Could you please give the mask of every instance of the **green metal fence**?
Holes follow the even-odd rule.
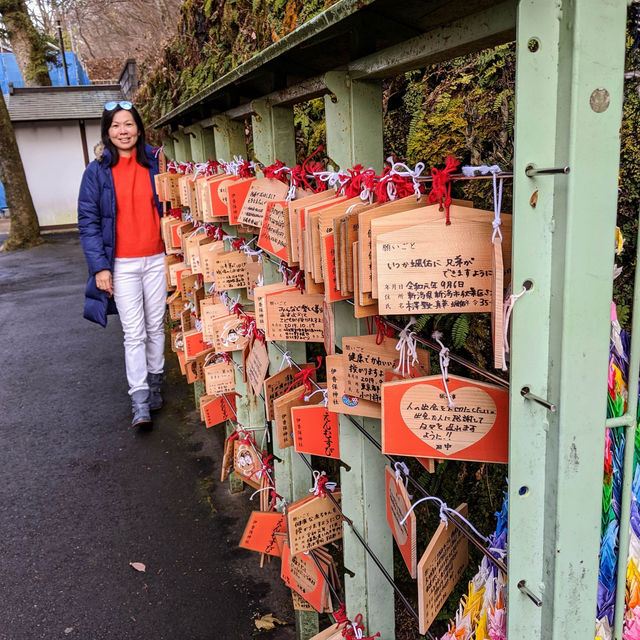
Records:
[[[255,158],[268,165],[277,159],[295,165],[293,104],[324,94],[328,155],[342,169],[359,163],[380,170],[383,157],[382,80],[400,72],[515,39],[517,51],[513,253],[513,290],[529,280],[533,285],[514,307],[510,390],[508,637],[512,640],[540,638],[584,640],[594,636],[604,444],[604,407],[606,391],[623,79],[626,6],[624,0],[522,1],[457,3],[422,2],[424,15],[438,10],[434,25],[422,34],[345,62],[336,70],[298,69],[299,81],[283,89],[261,93],[256,79],[304,47],[340,30],[342,24],[365,11],[387,8],[391,3],[342,1],[162,118],[156,125],[172,125],[173,135],[165,141],[168,155],[180,161],[247,155],[243,118],[251,118]],[[344,510],[389,573],[393,574],[392,536],[385,522],[384,457],[345,415],[340,418],[341,457],[351,469],[340,474]],[[343,576],[349,614],[362,613],[367,631],[395,638],[393,589],[350,528],[344,527],[345,564],[355,574]],[[628,413],[606,423],[628,430],[622,523],[628,523],[640,352],[640,341],[633,341]],[[306,464],[292,449],[277,449],[276,491],[290,501],[306,495],[312,480]],[[335,303],[336,339],[367,332],[347,302]],[[238,401],[238,420],[245,425],[264,425],[264,408],[248,394]],[[622,525],[616,635],[621,638],[628,529]],[[271,371],[278,370],[284,349],[298,362],[306,362],[304,343],[281,343],[269,347]],[[317,615],[299,612],[297,621],[300,638],[317,633]],[[380,421],[360,418],[360,426],[380,442]],[[570,168],[567,174],[526,174],[528,168]],[[273,264],[265,263],[265,284],[281,280]],[[526,387],[547,406],[521,394]],[[634,325],[640,324],[640,308],[634,307]]]

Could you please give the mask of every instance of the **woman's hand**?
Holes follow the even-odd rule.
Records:
[[[107,291],[110,298],[113,294],[113,286],[112,275],[110,270],[103,270],[95,273],[95,279],[97,288],[101,290]]]

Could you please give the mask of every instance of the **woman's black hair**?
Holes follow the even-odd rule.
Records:
[[[118,163],[119,157],[118,151],[109,138],[109,129],[112,123],[114,115],[118,112],[125,110],[118,104],[113,110],[109,111],[104,109],[101,120],[101,139],[106,148],[110,151],[111,159],[110,167],[114,166]],[[133,106],[129,111],[133,117],[138,129],[139,134],[136,144],[136,159],[137,163],[146,168],[150,168],[150,163],[147,158],[145,147],[146,142],[144,125],[138,112]]]

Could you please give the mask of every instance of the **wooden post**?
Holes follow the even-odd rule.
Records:
[[[197,162],[205,162],[210,159],[214,159],[215,155],[215,146],[213,132],[211,129],[206,129],[197,124],[189,126],[189,130],[194,134],[191,137],[191,151],[192,159]]]
[[[213,131],[215,146],[215,150],[218,157],[227,161],[231,161],[234,155],[242,156],[246,156],[246,136],[244,130],[244,126],[242,122],[234,121],[223,115],[218,115],[213,117],[214,124]]]
[[[188,136],[181,131],[176,131],[172,134],[175,139],[174,142],[174,153],[176,161],[181,162],[187,162],[191,160],[191,145]]]
[[[328,155],[343,170],[359,162],[376,170],[381,171],[383,159],[382,120],[382,91],[380,82],[363,82],[351,80],[347,73],[331,72],[324,76],[332,95],[325,96],[325,107]],[[366,540],[389,574],[393,576],[393,556],[392,535],[386,523],[385,488],[384,471],[386,460],[375,447],[362,436],[346,415],[339,415],[341,459],[351,467],[350,471],[341,470],[342,507],[346,516],[352,519],[354,526]],[[351,620],[361,612],[368,634],[379,632],[384,639],[392,640],[395,636],[394,596],[392,588],[346,523],[344,529],[344,564],[356,575],[344,577],[347,611]],[[345,302],[337,302],[334,306],[337,345],[341,347],[342,336],[367,334],[365,322],[354,319],[353,306]],[[356,418],[365,429],[379,441],[381,436],[380,420]]]

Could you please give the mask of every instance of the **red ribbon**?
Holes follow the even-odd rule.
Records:
[[[291,267],[289,269],[291,276],[288,284],[292,284],[293,285],[300,290],[301,293],[303,293],[305,289],[305,285],[304,274],[298,267]]]
[[[238,318],[245,316],[244,312],[243,311],[243,305],[236,301],[230,309],[231,313],[235,313]]]
[[[394,330],[386,321],[381,315],[377,315],[372,318],[375,322],[376,330],[376,344],[381,345],[386,337],[392,337],[394,334]],[[367,326],[369,334],[372,334],[374,328],[367,317]]]
[[[243,238],[237,238],[237,239],[231,242],[231,247],[236,250],[240,250],[244,243],[245,242]]]
[[[320,497],[326,497],[327,493],[332,493],[333,491],[325,485],[330,481],[326,475],[320,475],[317,482],[317,487],[314,494]]]
[[[166,213],[167,216],[170,216],[180,220],[182,219],[182,214],[183,212],[181,208],[176,208],[172,209],[169,209]]]
[[[286,171],[277,171],[286,166],[284,163],[276,159],[274,163],[268,166],[263,169],[263,174],[265,178],[276,179],[284,183],[288,183]]]
[[[301,368],[294,376],[294,380],[284,393],[288,393],[292,389],[302,385],[303,387],[303,392],[299,398],[300,400],[304,399],[305,395],[312,391],[311,374],[319,369],[322,362],[322,356],[317,356],[317,364],[315,367],[311,365]]]
[[[414,191],[413,181],[407,177],[395,174],[391,174],[391,168],[385,167],[381,176],[375,187],[376,199],[378,203],[384,203],[390,201],[388,186],[390,182],[394,185],[395,195],[395,199],[400,199],[411,195]]]
[[[247,178],[252,177],[251,168],[251,163],[248,161],[244,161],[239,164],[238,170],[238,177],[243,178]]]
[[[445,167],[442,171],[433,167],[431,172],[433,179],[432,184],[432,188],[428,195],[428,200],[429,204],[440,203],[441,210],[444,207],[446,214],[446,224],[451,225],[449,209],[451,204],[451,174],[458,170],[460,162],[453,156],[448,156],[445,163]]]

